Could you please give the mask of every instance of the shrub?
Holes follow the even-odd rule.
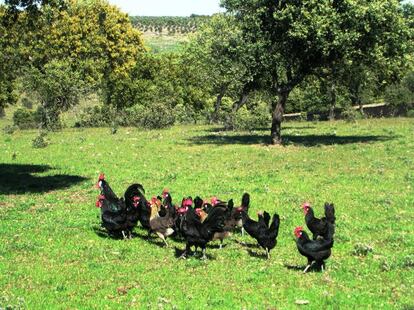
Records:
[[[113,111],[107,106],[95,106],[93,107],[88,107],[83,110],[80,115],[80,119],[75,123],[75,127],[105,127],[111,125],[111,116],[113,115]]]
[[[361,244],[359,243],[354,246],[353,255],[358,256],[366,256],[370,253],[373,252],[373,248],[369,245]]]
[[[341,114],[341,116],[345,121],[350,122],[355,122],[360,119],[363,119],[364,116],[363,115],[361,112],[356,110],[352,107],[347,107]]]
[[[165,128],[169,127],[173,125],[175,121],[175,114],[172,108],[164,103],[155,103],[148,106],[136,105],[126,110],[129,125],[149,129],[158,129]]]
[[[31,129],[38,128],[39,126],[39,113],[37,112],[31,111],[25,108],[19,108],[14,112],[13,117],[13,121],[14,125],[21,129]]]
[[[40,132],[38,136],[32,141],[32,147],[35,148],[45,148],[48,144],[46,140],[45,141],[45,136],[48,134],[45,132]]]
[[[392,108],[394,113],[405,112],[409,111],[413,106],[414,98],[414,94],[403,84],[397,84],[395,85],[391,85],[386,88],[385,95],[385,100]]]
[[[13,125],[8,125],[3,128],[3,132],[6,134],[12,134],[18,129],[17,126]]]
[[[266,106],[260,105],[249,111],[246,107],[243,107],[230,119],[232,123],[226,124],[226,128],[230,124],[234,129],[239,130],[247,130],[251,131],[259,128],[268,127],[271,120],[270,114]]]
[[[196,122],[197,118],[198,118],[196,113],[192,107],[190,106],[184,106],[183,104],[179,104],[175,106],[174,111],[175,118],[176,122],[177,122],[181,124],[187,124]]]
[[[408,111],[406,115],[407,117],[414,118],[414,109],[412,109]]]
[[[33,101],[28,98],[29,97],[23,96],[21,99],[21,104],[24,108],[31,109],[33,108]]]

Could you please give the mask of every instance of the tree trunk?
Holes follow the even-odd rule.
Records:
[[[248,96],[248,92],[243,91],[238,101],[234,103],[232,109],[233,113],[235,113],[247,102]]]
[[[331,86],[330,93],[331,101],[329,113],[329,120],[331,121],[335,120],[335,115],[336,97],[336,91],[335,86],[333,83]]]
[[[272,119],[271,134],[271,142],[273,145],[282,144],[281,131],[281,125],[283,117],[285,107],[286,103],[289,93],[289,91],[285,91],[278,94],[278,99],[277,103],[273,105]]]
[[[213,118],[212,118],[214,122],[216,122],[218,118],[218,113],[221,106],[222,100],[225,94],[226,88],[223,88],[219,91],[221,92],[217,95],[215,107],[214,106]]]

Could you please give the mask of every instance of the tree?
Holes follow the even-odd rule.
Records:
[[[35,94],[41,103],[41,127],[45,129],[54,129],[59,128],[59,117],[60,113],[67,110],[78,103],[85,90],[84,83],[79,72],[73,70],[71,65],[64,61],[53,60],[47,64],[40,70],[34,67],[28,70],[25,75],[25,89]]]
[[[339,0],[307,0],[301,1],[287,0],[283,1],[267,0],[223,0],[223,5],[237,19],[243,32],[245,41],[252,43],[259,53],[267,57],[260,63],[263,74],[262,80],[266,81],[266,88],[274,95],[275,99],[272,104],[271,144],[282,144],[281,133],[281,123],[287,100],[292,90],[308,76],[314,74],[321,68],[326,67],[336,62],[340,64],[343,59],[350,59],[356,62],[368,60],[372,63],[377,63],[403,55],[409,35],[409,31],[402,17],[400,3],[396,0],[353,1]]]
[[[20,30],[16,44],[6,43],[7,47],[11,52],[15,47],[15,59],[21,60],[11,71],[15,77],[23,68],[29,68],[32,76],[36,71],[40,74],[51,72],[44,69],[52,63],[64,63],[70,67],[65,69],[80,75],[81,80],[87,84],[89,89],[100,89],[106,103],[119,107],[122,103],[114,99],[112,95],[117,81],[127,78],[130,69],[135,67],[138,54],[144,51],[140,32],[132,27],[127,14],[123,13],[116,7],[103,0],[41,1],[14,1],[8,1],[7,9],[11,12],[6,21],[6,33],[11,37],[12,31],[18,24]]]

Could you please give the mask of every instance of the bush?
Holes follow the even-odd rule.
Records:
[[[40,123],[38,111],[34,112],[29,110],[25,108],[19,108],[14,112],[13,117],[13,121],[14,125],[18,127],[20,129],[31,129],[38,128]]]
[[[14,125],[8,125],[3,128],[3,132],[6,134],[13,134],[18,128]]]
[[[406,115],[407,117],[414,118],[414,109],[412,109],[408,111]]]
[[[172,108],[164,103],[155,103],[149,106],[136,105],[126,110],[128,117],[128,121],[130,125],[143,128],[150,129],[157,129],[166,128],[172,126],[175,122],[175,114]]]
[[[242,107],[234,116],[232,120],[233,124],[232,125],[234,129],[239,130],[254,130],[260,128],[268,127],[271,120],[271,117],[267,107],[261,105],[250,111],[245,107]]]
[[[176,122],[183,124],[195,123],[197,119],[198,118],[196,113],[192,107],[190,106],[185,106],[181,104],[178,104],[174,109],[174,113]]]
[[[82,111],[80,115],[80,119],[75,123],[75,127],[106,127],[111,125],[111,116],[115,113],[107,106],[96,106],[92,107],[88,107]]]
[[[45,136],[48,134],[45,132],[40,132],[38,136],[32,141],[32,147],[35,148],[45,148],[48,144],[46,140],[45,141]]]
[[[341,117],[348,122],[355,122],[360,119],[362,119],[364,118],[363,114],[359,111],[356,110],[352,107],[348,107],[341,113]]]
[[[386,88],[385,95],[385,101],[392,107],[394,114],[402,113],[406,113],[413,108],[414,97],[414,93],[411,92],[409,88],[408,88],[403,84],[399,84],[395,85],[391,85]]]
[[[373,248],[370,245],[362,244],[359,243],[354,246],[353,255],[358,256],[367,256],[368,254],[373,252]]]
[[[28,97],[24,96],[21,99],[21,104],[24,108],[31,109],[33,108],[33,104],[32,99],[31,101]]]

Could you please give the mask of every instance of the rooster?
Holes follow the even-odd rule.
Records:
[[[305,216],[305,221],[308,228],[313,234],[313,240],[316,240],[320,236],[325,239],[329,238],[328,237],[328,224],[335,225],[335,210],[333,204],[325,203],[325,216],[320,219],[315,217],[313,209],[307,201],[302,206]]]
[[[228,210],[226,208],[218,207],[213,207],[202,223],[199,215],[195,211],[190,204],[184,202],[181,207],[177,211],[177,212],[181,219],[180,224],[180,231],[186,241],[186,247],[184,253],[180,256],[185,259],[191,251],[191,246],[200,247],[202,250],[202,259],[206,259],[206,244],[211,241],[215,233],[223,231]]]
[[[331,254],[331,249],[333,246],[333,235],[334,233],[332,224],[328,224],[328,230],[327,239],[318,238],[317,240],[311,240],[308,235],[303,229],[302,227],[296,227],[294,231],[296,238],[296,242],[297,248],[301,255],[307,257],[308,263],[306,267],[303,272],[306,273],[315,263],[317,268],[323,271],[325,266],[325,260],[329,258]]]
[[[223,240],[231,236],[232,232],[237,226],[240,218],[241,220],[241,211],[233,207],[234,204],[232,199],[227,202],[228,203],[221,202],[214,207],[203,209],[198,206],[200,205],[196,203],[197,196],[195,202],[196,207],[195,210],[199,216],[202,224],[208,215],[207,211],[208,209],[210,213],[212,209],[218,207],[227,208],[227,216],[225,220],[224,227],[222,232],[216,232],[213,237],[212,241],[220,240],[220,249],[222,249],[223,244]]]
[[[144,195],[145,191],[141,184],[131,184],[125,192],[124,197],[126,205],[127,219],[127,226],[130,237],[132,232],[132,231],[141,217],[142,210],[146,210],[148,203]]]
[[[118,236],[122,233],[123,239],[127,239],[126,232],[128,232],[127,217],[127,210],[125,202],[123,198],[118,198],[112,190],[107,182],[106,182],[104,174],[100,174],[97,185],[101,192],[95,205],[101,210],[101,224],[107,231],[109,235],[114,236]]]
[[[278,214],[274,214],[271,223],[269,227],[270,215],[266,211],[263,213],[258,213],[258,222],[252,220],[244,210],[242,213],[243,222],[243,226],[247,233],[256,240],[262,248],[266,250],[266,255],[269,260],[270,256],[270,252],[276,245],[280,222],[280,218]]]

